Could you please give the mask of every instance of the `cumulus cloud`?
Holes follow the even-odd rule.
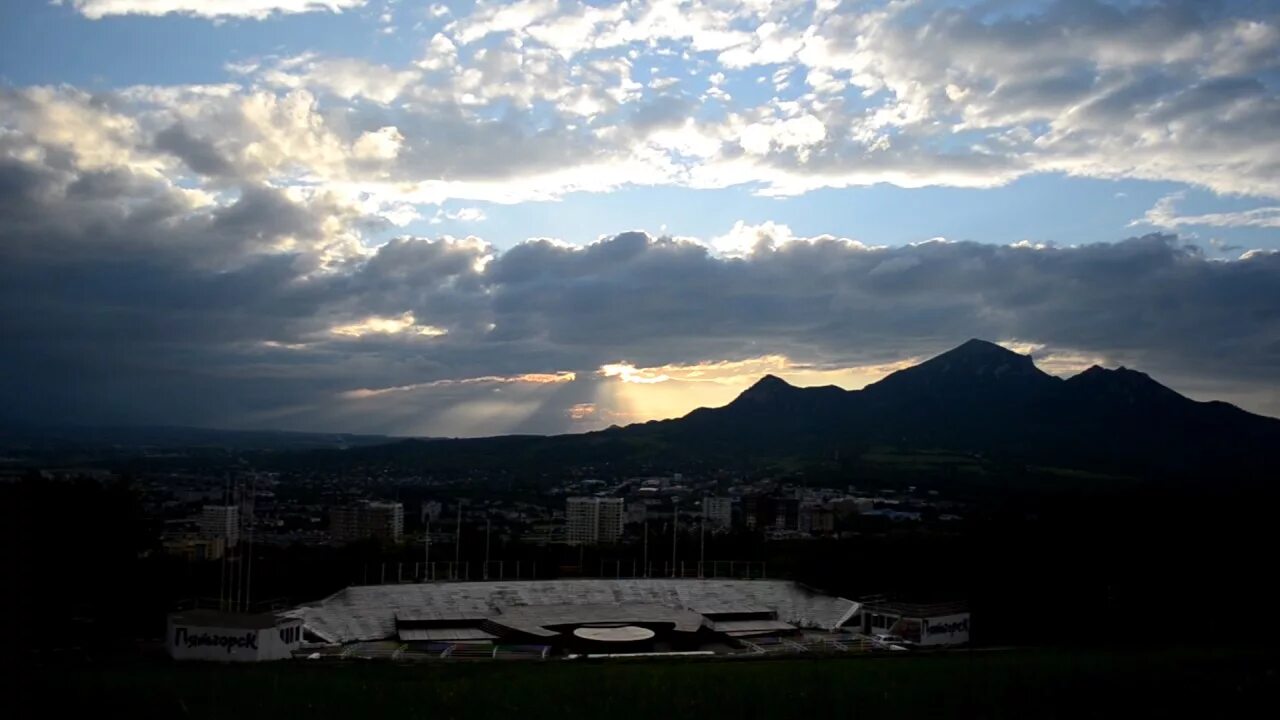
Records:
[[[399,64],[313,54],[246,59],[236,64],[238,82],[226,85],[129,88],[90,95],[68,88],[27,88],[7,93],[25,103],[32,134],[63,133],[65,144],[106,161],[150,147],[152,164],[173,158],[210,182],[245,176],[279,186],[323,184],[403,221],[407,206],[476,201],[507,203],[555,199],[573,192],[606,192],[625,186],[749,187],[767,197],[863,185],[994,187],[1034,173],[1173,181],[1227,193],[1280,198],[1280,103],[1273,80],[1280,55],[1280,15],[1264,7],[1181,2],[1122,3],[1042,0],[1002,12],[990,5],[878,2],[841,5],[720,1],[653,0],[600,7],[575,1],[524,0],[518,3],[486,3],[442,19],[416,57]],[[347,2],[267,2],[191,3],[84,0],[82,10],[202,8],[209,13],[350,7]],[[654,70],[671,62],[672,77],[634,76],[646,63]],[[773,98],[737,88],[773,79]]]
[[[870,247],[849,239],[799,236],[781,224],[735,225],[726,249],[702,240],[623,232],[584,246],[534,239],[499,252],[479,237],[401,237],[373,248],[365,244],[365,213],[334,193],[304,193],[244,181],[202,196],[151,171],[159,151],[125,129],[119,156],[72,152],[56,131],[44,143],[12,133],[0,137],[0,303],[9,310],[0,320],[5,351],[0,381],[5,419],[161,422],[450,434],[554,431],[687,411],[690,396],[712,404],[731,397],[739,383],[763,369],[815,383],[855,384],[906,361],[945,349],[970,336],[1044,344],[1066,365],[1074,358],[1100,358],[1142,368],[1178,387],[1233,387],[1257,409],[1276,411],[1280,366],[1275,339],[1280,331],[1280,254],[1249,253],[1234,261],[1210,261],[1171,234],[1059,247],[935,241],[900,247]],[[599,408],[591,417],[569,410],[587,402]]]

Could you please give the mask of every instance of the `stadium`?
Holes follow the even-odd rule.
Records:
[[[671,579],[638,578],[417,583],[349,587],[322,600],[284,613],[282,617],[302,623],[311,655],[403,659],[441,657],[588,657],[645,654],[716,654],[868,650],[860,602],[825,594],[787,580]],[[968,641],[967,630],[963,638],[951,637],[951,643]]]
[[[909,605],[873,598],[857,601],[823,593],[793,581],[774,579],[691,579],[588,579],[427,582],[351,586],[321,600],[281,612],[251,615],[205,611],[182,611],[169,616],[170,655],[175,658],[249,662],[300,657],[313,658],[420,659],[598,657],[649,655],[717,655],[863,651],[887,647],[886,636],[908,646],[955,645],[969,642],[969,614],[963,605]]]

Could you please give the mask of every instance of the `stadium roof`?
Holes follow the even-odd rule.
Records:
[[[530,614],[529,608],[581,607],[581,617],[567,622],[600,622],[599,607],[611,607],[616,612],[622,605],[654,605],[676,610],[719,613],[755,612],[764,607],[776,613],[778,620],[798,627],[832,629],[842,624],[859,608],[857,602],[819,593],[787,580],[668,579],[579,579],[563,580],[460,582],[352,586],[314,604],[297,607],[288,614],[302,618],[308,630],[329,642],[342,643],[377,640],[396,636],[396,620],[465,619],[489,619],[504,626]]]
[[[463,627],[449,627],[445,628],[399,628],[397,637],[403,642],[465,642],[488,641],[497,640],[498,636],[477,628]]]
[[[967,603],[959,601],[938,603],[916,603],[891,600],[880,598],[868,598],[863,600],[863,606],[865,610],[874,613],[882,613],[914,618],[925,618],[956,614],[968,612]]]
[[[718,621],[713,624],[713,630],[734,637],[742,637],[757,635],[795,632],[797,628],[780,620],[755,619],[749,620]]]
[[[227,612],[208,609],[193,609],[170,614],[169,619],[173,624],[188,625],[198,627],[211,627],[235,629],[252,629],[258,630],[273,628],[285,618],[275,613],[252,614]]]
[[[696,613],[659,604],[647,603],[616,603],[612,604],[578,604],[509,606],[500,609],[501,614],[490,619],[495,623],[527,634],[553,637],[559,633],[552,628],[559,626],[612,623],[633,625],[654,624],[669,624],[676,632],[696,632],[702,625],[702,617]]]

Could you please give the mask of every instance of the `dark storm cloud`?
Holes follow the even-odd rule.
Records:
[[[321,196],[305,198],[250,184],[212,205],[197,204],[176,187],[129,170],[74,171],[48,157],[43,161],[0,161],[0,276],[3,418],[10,421],[171,422],[410,432],[423,427],[461,432],[553,431],[571,428],[565,409],[590,400],[600,365],[623,360],[642,366],[779,355],[828,368],[876,363],[937,352],[970,336],[1043,343],[1134,365],[1193,387],[1230,388],[1236,399],[1254,394],[1256,408],[1274,409],[1280,377],[1280,254],[1254,253],[1233,262],[1213,261],[1172,235],[1151,235],[1115,242],[1046,249],[944,242],[875,249],[830,237],[762,245],[746,257],[723,258],[697,242],[627,232],[581,247],[534,239],[499,254],[481,240],[400,238],[369,252],[342,243],[340,235],[355,216]],[[402,332],[351,331],[373,318]],[[577,383],[521,376],[575,371]],[[495,425],[487,417],[515,412]],[[483,376],[506,380],[458,383]]]
[[[564,345],[589,347],[604,344],[653,363],[698,359],[695,348],[707,343],[738,343],[741,352],[754,342],[767,341],[780,351],[801,349],[842,360],[873,360],[932,351],[959,336],[1012,337],[1152,359],[1164,355],[1201,368],[1221,367],[1219,348],[1229,343],[1239,352],[1236,371],[1275,379],[1280,362],[1274,342],[1280,308],[1280,255],[1260,255],[1242,262],[1209,262],[1172,236],[1153,235],[1117,243],[1041,249],[943,242],[873,251],[835,240],[793,243],[740,260],[720,260],[698,245],[658,239],[636,252],[634,235],[581,250],[526,245],[509,252],[495,264],[495,306],[500,325],[505,315],[538,320],[537,331]],[[682,357],[663,357],[678,347]]]

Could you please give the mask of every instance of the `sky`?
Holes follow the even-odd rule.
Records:
[[[1066,376],[1092,365],[1135,367],[1194,399],[1220,399],[1280,417],[1280,4],[1264,0],[826,0],[417,2],[413,0],[5,0],[0,9],[0,423],[165,424],[444,436],[575,432],[669,416],[727,402],[766,372],[799,384],[856,388],[976,336],[1031,354],[1044,370]]]

